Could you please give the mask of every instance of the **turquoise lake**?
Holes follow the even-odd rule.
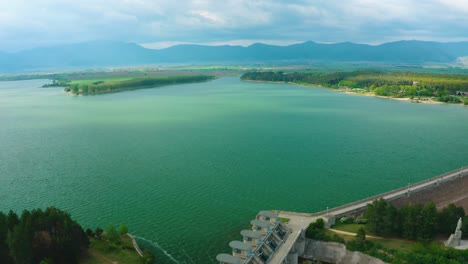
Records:
[[[205,83],[188,84],[94,96],[69,96],[60,88],[38,88],[48,80],[0,82],[0,210],[20,210],[40,207],[55,206],[69,211],[85,228],[125,223],[142,244],[156,252],[159,263],[214,263],[217,253],[229,252],[228,242],[241,238],[239,233],[260,210],[276,209],[306,212],[314,212],[337,206],[425,179],[468,164],[468,108],[457,105],[430,105],[345,94],[323,89],[280,84],[242,82],[236,77],[226,77]]]

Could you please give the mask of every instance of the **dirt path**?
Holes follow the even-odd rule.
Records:
[[[344,231],[339,230],[330,228],[331,229],[327,229],[338,234],[340,234],[352,236],[356,236],[357,234],[355,233]],[[383,239],[385,238],[382,237],[374,236],[370,235],[366,235],[366,238]]]

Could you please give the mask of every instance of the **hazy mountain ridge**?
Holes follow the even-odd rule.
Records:
[[[333,44],[323,44],[309,41],[303,43],[286,46],[277,46],[258,43],[246,47],[225,45],[221,46],[187,45],[178,45],[158,50],[148,49],[133,43],[102,41],[89,42],[34,49],[11,53],[0,52],[0,71],[6,72],[70,68],[115,66],[124,66],[171,63],[234,63],[288,61],[307,62],[311,61],[350,62],[357,61],[392,63],[455,63],[459,57],[468,56],[468,42],[456,42],[448,43],[417,41],[400,41],[387,43],[376,46],[346,42]]]

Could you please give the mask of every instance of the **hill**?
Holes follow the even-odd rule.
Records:
[[[102,41],[91,42],[33,49],[12,53],[0,53],[0,72],[40,71],[61,69],[117,66],[126,66],[175,63],[193,63],[197,64],[220,63],[243,63],[286,62],[305,63],[314,62],[368,62],[408,64],[443,63],[456,63],[459,57],[468,56],[468,42],[458,42],[448,43],[417,41],[405,41],[391,42],[376,46],[346,42],[333,44],[324,44],[313,42],[307,42],[286,46],[275,46],[258,43],[247,47],[226,45],[222,46],[180,45],[158,50],[148,49],[133,43]]]

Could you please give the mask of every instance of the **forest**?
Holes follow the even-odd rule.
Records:
[[[459,218],[465,217],[465,212],[463,207],[458,207],[452,204],[438,211],[434,203],[409,205],[405,205],[398,209],[388,203],[383,199],[379,199],[368,205],[365,216],[367,220],[367,230],[375,234],[386,236],[394,236],[412,240],[429,241],[433,239],[435,235],[439,234],[447,237],[454,232]],[[464,235],[468,238],[468,221],[464,221]]]
[[[280,82],[315,85],[336,89],[341,89],[345,88],[357,90],[362,89],[363,91],[372,93],[376,95],[401,98],[434,97],[435,100],[452,103],[463,103],[468,104],[468,98],[464,95],[468,95],[468,75],[458,74],[447,74],[404,72],[388,72],[372,70],[356,70],[358,71],[342,72],[274,72],[270,71],[266,72],[258,71],[245,73],[241,78],[243,80]]]
[[[71,218],[69,214],[56,208],[51,207],[44,210],[39,209],[25,210],[19,215],[12,211],[6,213],[0,212],[0,263],[78,263],[80,256],[89,247],[89,240],[86,234],[80,225]]]
[[[84,80],[74,81],[66,79],[55,80],[50,84],[45,85],[42,87],[65,87],[65,91],[75,95],[84,95],[108,93],[150,87],[178,84],[200,82],[208,81],[214,79],[214,76],[202,75],[162,75],[158,76],[138,77],[119,80],[104,78],[101,80],[94,80],[92,83],[85,79]]]
[[[464,218],[462,229],[464,238],[468,238],[468,219],[463,208],[452,204],[438,211],[434,203],[407,205],[396,208],[383,199],[373,201],[367,208],[364,217],[358,217],[344,217],[337,221],[344,225],[356,225],[360,226],[353,238],[343,237],[326,229],[324,220],[320,218],[306,229],[306,237],[310,239],[334,242],[345,244],[347,249],[351,251],[358,251],[380,259],[388,263],[438,263],[442,264],[453,263],[468,263],[468,250],[458,250],[444,246],[439,240],[448,238],[450,234],[454,233],[459,218]],[[380,238],[366,238],[367,232]]]

